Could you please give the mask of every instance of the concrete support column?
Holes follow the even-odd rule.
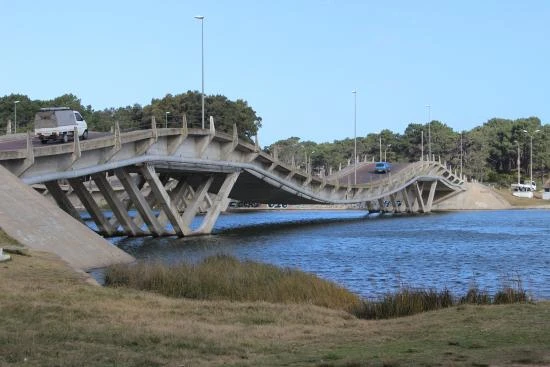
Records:
[[[422,190],[418,184],[418,182],[416,182],[413,186],[413,194],[415,195],[417,203],[418,203],[419,209],[420,212],[425,213],[426,211],[422,196]]]
[[[225,207],[223,205],[228,197],[233,187],[239,176],[240,172],[234,172],[227,175],[215,199],[213,200],[212,205],[205,216],[203,222],[199,228],[195,233],[206,234],[211,233],[214,225],[221,212]]]
[[[398,213],[400,211],[399,207],[397,203],[396,196],[396,194],[390,194],[390,201],[393,207],[394,213]]]
[[[113,213],[122,227],[125,235],[130,236],[135,236],[143,234],[143,231],[137,226],[133,222],[129,215],[126,207],[119,199],[103,173],[100,173],[92,175],[94,181],[108,204]],[[112,221],[110,225],[113,225]]]
[[[181,236],[189,234],[190,232],[189,228],[184,223],[179,215],[177,207],[172,201],[156,173],[154,167],[150,165],[146,165],[142,167],[141,171],[148,183],[152,193],[161,207],[163,212],[171,223],[176,235]]]
[[[87,189],[84,184],[78,177],[74,179],[70,179],[68,180],[71,186],[81,202],[84,206],[96,224],[98,228],[99,233],[106,236],[111,236],[115,233],[115,229],[104,216],[102,211],[97,204],[90,193]]]
[[[79,212],[75,208],[61,188],[58,181],[50,181],[44,183],[48,191],[52,196],[56,202],[59,207],[74,218],[82,222]]]
[[[121,192],[123,193],[117,195],[118,199],[121,201],[122,205],[126,212],[127,212],[131,209],[133,204],[131,199],[126,191]],[[141,230],[141,226],[145,223],[137,211],[136,217],[132,220],[137,227]],[[146,182],[142,176],[137,176],[138,180],[136,183],[137,188],[140,190],[142,189]],[[116,216],[113,216],[110,221],[113,226],[118,227],[120,223],[119,222]]]
[[[431,184],[428,199],[426,205],[427,212],[431,212],[435,192],[438,182],[437,180],[434,180]]]
[[[376,201],[378,201],[378,204],[380,212],[382,213],[386,211],[384,204],[384,202],[383,198],[380,198]]]
[[[414,212],[413,211],[413,207],[410,199],[409,196],[407,188],[403,188],[405,189],[401,190],[401,195],[406,208],[406,211],[410,213]]]
[[[186,208],[182,216],[183,223],[187,226],[191,227],[190,226],[193,219],[196,215],[199,210],[200,205],[204,200],[205,197],[213,182],[214,178],[213,176],[209,176],[198,188],[191,199],[187,204]]]
[[[115,174],[118,178],[128,194],[132,202],[149,229],[150,233],[154,236],[162,236],[165,232],[164,228],[159,223],[147,201],[125,168],[115,169]]]

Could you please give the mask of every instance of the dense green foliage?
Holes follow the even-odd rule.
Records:
[[[12,121],[12,132],[15,115],[14,101],[20,101],[17,105],[17,132],[33,129],[34,114],[41,108],[55,106],[69,107],[80,112],[88,123],[90,130],[99,131],[110,131],[117,120],[122,130],[150,127],[153,115],[155,118],[157,126],[162,127],[166,125],[170,127],[182,126],[184,114],[189,127],[200,127],[202,118],[201,103],[201,93],[196,91],[189,91],[183,94],[175,95],[168,94],[161,99],[153,99],[149,105],[143,106],[136,104],[132,106],[94,110],[90,105],[84,106],[76,95],[68,94],[49,100],[31,100],[27,95],[8,95],[0,98],[0,132],[5,133],[8,120]],[[222,95],[205,96],[205,127],[209,126],[209,116],[213,116],[217,131],[231,132],[235,123],[240,137],[250,141],[261,126],[261,119],[251,107],[243,100],[231,101]]]
[[[519,143],[519,160],[522,178],[529,177],[530,151],[530,135],[533,136],[533,177],[540,183],[550,167],[550,124],[542,125],[540,119],[533,117],[513,120],[495,118],[469,131],[456,132],[440,121],[431,121],[429,125],[412,123],[407,126],[403,134],[395,133],[386,129],[377,134],[369,134],[363,137],[357,137],[357,161],[373,161],[386,160],[392,162],[412,162],[420,159],[422,148],[422,134],[424,145],[424,156],[428,155],[428,133],[430,129],[432,154],[453,169],[459,170],[462,148],[462,158],[463,172],[468,178],[508,185],[517,179],[518,149]],[[334,169],[353,163],[354,139],[335,140],[331,143],[317,143],[309,141],[301,142],[298,136],[276,142],[265,149],[269,152],[277,152],[278,158],[284,162],[303,168],[308,168],[313,172],[328,172],[330,167]]]

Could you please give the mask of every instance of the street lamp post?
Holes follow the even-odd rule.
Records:
[[[431,107],[430,105],[426,105],[426,106],[428,113],[428,147],[429,159],[431,162],[432,157],[431,142]]]
[[[533,175],[533,158],[532,160],[533,154],[533,138],[534,134],[535,134],[541,130],[536,129],[531,135],[527,130],[521,130],[529,136],[530,140],[530,180],[529,184],[532,189]]]
[[[379,156],[381,162],[382,160],[382,147],[381,132],[379,135]]]
[[[353,89],[352,93],[354,94],[354,184],[357,184],[357,144],[356,135],[357,137],[356,130],[356,126],[357,106],[357,91]]]
[[[463,174],[463,132],[461,132],[460,139],[460,177],[462,180]]]
[[[168,126],[168,114],[171,114],[169,113],[171,112],[167,111],[165,113],[165,128],[169,127]]]
[[[419,160],[423,161],[424,159],[424,132],[422,129],[421,134],[421,159]]]
[[[15,100],[17,101],[14,101],[14,133],[17,133],[17,104],[21,102],[19,100]]]
[[[517,183],[519,186],[520,182],[520,161],[520,146],[519,141],[515,141],[517,144]]]
[[[387,149],[391,147],[391,144],[388,144],[385,149],[384,152],[384,161],[387,162]]]
[[[204,101],[204,47],[204,16],[197,16],[193,17],[201,21],[201,63],[202,85],[201,99],[202,113],[201,117],[202,115],[201,126],[203,130],[205,127],[205,122]]]

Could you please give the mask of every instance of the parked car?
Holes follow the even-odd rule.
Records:
[[[391,164],[387,162],[377,162],[375,166],[375,172],[378,173],[386,173],[391,171]]]
[[[41,108],[40,110],[35,116],[34,124],[35,128],[35,134],[44,145],[49,140],[59,140],[65,143],[68,142],[69,138],[74,138],[74,133],[75,127],[80,138],[84,140],[88,137],[88,128],[86,122],[78,111],[74,111],[66,107],[51,107],[47,108]]]

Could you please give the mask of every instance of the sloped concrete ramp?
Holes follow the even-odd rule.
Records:
[[[134,261],[133,257],[113,245],[59,208],[53,203],[42,196],[29,186],[25,184],[0,165],[0,227],[10,236],[29,248],[54,253],[74,268],[86,271],[95,268],[102,267],[118,263],[125,263]]]
[[[489,187],[479,183],[473,183],[465,183],[466,190],[440,203],[434,205],[434,210],[497,210],[510,209],[511,205],[497,193]]]

